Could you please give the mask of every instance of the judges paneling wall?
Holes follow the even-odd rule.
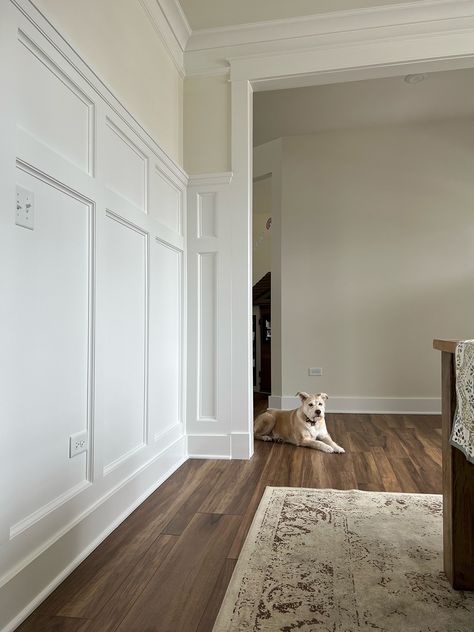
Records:
[[[2,337],[2,364],[8,368],[1,376],[2,456],[3,490],[0,525],[0,628],[12,629],[40,600],[187,457],[184,429],[185,325],[185,234],[186,174],[171,160],[28,2],[1,3],[1,55],[10,62],[2,66],[2,124],[1,169]],[[33,229],[15,225],[16,184],[32,197]],[[70,458],[70,443],[84,440],[87,450]],[[207,386],[203,406],[207,412],[213,399]],[[212,279],[212,260],[206,259],[206,279]]]

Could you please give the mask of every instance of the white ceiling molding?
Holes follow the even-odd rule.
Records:
[[[179,3],[178,0],[139,0],[155,31],[164,45],[174,62],[181,75],[184,76],[184,51],[191,33],[190,27]]]
[[[338,11],[310,16],[194,31],[188,41],[185,54],[186,75],[203,74],[217,68],[226,69],[229,59],[249,58],[282,53],[286,54],[298,51],[309,51],[329,47],[393,38],[417,36],[437,31],[441,33],[470,31],[474,17],[474,0],[427,0],[423,2],[414,2],[348,11]]]
[[[164,14],[168,21],[169,25],[180,45],[182,51],[185,51],[190,35],[191,37],[191,28],[180,4],[178,0],[155,0],[160,6]]]

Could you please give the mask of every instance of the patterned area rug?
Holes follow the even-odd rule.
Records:
[[[214,632],[271,631],[355,632],[359,630],[397,632],[472,632],[474,628],[474,594],[452,591],[442,571],[442,497],[438,495],[402,494],[267,487],[240,555],[215,625]]]

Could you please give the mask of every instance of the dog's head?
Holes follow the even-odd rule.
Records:
[[[327,393],[309,394],[305,392],[298,392],[297,394],[302,402],[301,407],[303,412],[306,417],[306,422],[314,426],[318,420],[324,418],[325,412],[325,404],[328,398]]]

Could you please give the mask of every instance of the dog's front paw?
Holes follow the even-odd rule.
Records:
[[[334,447],[334,451],[335,453],[339,453],[341,454],[345,453],[345,450],[340,446],[336,446]]]
[[[334,450],[331,446],[324,444],[324,445],[320,447],[320,450],[326,453],[333,453],[334,451]]]

